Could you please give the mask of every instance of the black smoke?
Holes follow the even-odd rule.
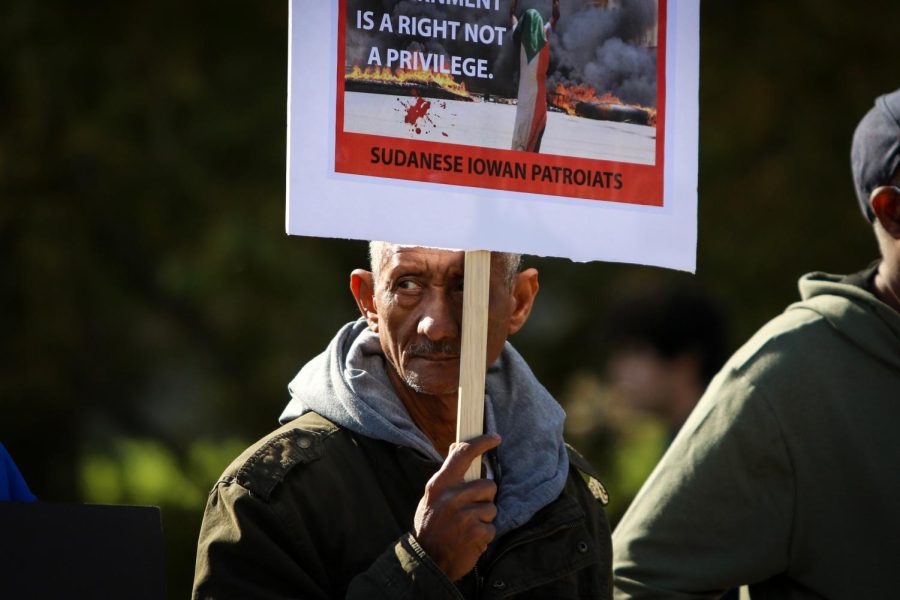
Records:
[[[652,33],[658,21],[657,0],[622,0],[610,3],[610,7],[603,7],[581,0],[562,0],[561,6],[562,15],[551,44],[551,64],[549,84],[585,84],[593,86],[598,94],[610,92],[625,102],[656,108],[657,76],[656,40]]]

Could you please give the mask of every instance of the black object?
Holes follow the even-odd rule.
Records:
[[[57,504],[37,502],[32,503],[0,502],[0,597],[15,599],[106,599],[119,598],[158,600],[164,598],[165,591],[160,510],[155,507]]]
[[[578,102],[575,107],[576,115],[596,120],[600,120],[629,123],[643,125],[649,125],[650,121],[650,115],[648,111],[637,107],[619,104],[602,102],[598,103],[590,102]]]

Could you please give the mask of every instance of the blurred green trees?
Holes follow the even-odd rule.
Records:
[[[365,259],[364,243],[285,237],[284,198],[287,11],[286,2],[33,2],[14,0],[3,5],[0,33],[0,435],[37,495],[45,500],[147,503],[162,505],[171,598],[187,595],[204,493],[239,448],[271,429],[287,398],[286,382],[356,311],[346,287],[349,270]],[[847,164],[851,131],[877,94],[898,87],[895,35],[879,28],[900,21],[900,2],[876,0],[861,5],[835,1],[708,3],[702,4],[699,278],[720,297],[733,317],[735,345],[796,297],[795,280],[806,270],[855,271],[875,257],[875,247],[855,203]],[[533,259],[542,272],[542,290],[532,321],[515,341],[550,390],[562,395],[576,370],[600,371],[604,340],[587,335],[605,303],[605,290],[626,279],[691,277],[640,267]]]

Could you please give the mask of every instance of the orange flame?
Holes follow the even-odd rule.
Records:
[[[437,86],[452,92],[457,95],[468,97],[471,96],[463,83],[455,81],[451,75],[427,70],[413,70],[397,69],[393,71],[388,67],[367,67],[363,70],[356,64],[350,72],[345,75],[345,79],[351,79],[367,81],[378,81],[396,83],[410,83]]]
[[[570,115],[576,115],[576,105],[580,102],[617,104],[623,104],[621,100],[608,92],[598,97],[595,90],[591,85],[579,84],[568,86],[557,84],[551,94],[551,103],[558,108],[564,110]]]
[[[558,83],[549,95],[551,104],[571,115],[576,116],[576,105],[580,102],[599,104],[611,104],[626,105],[623,101],[611,93],[607,92],[598,96],[594,87],[586,84],[578,84],[567,86]],[[656,109],[637,105],[633,105],[648,112],[650,116],[650,125],[656,125]]]

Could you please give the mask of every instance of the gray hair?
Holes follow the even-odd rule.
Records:
[[[371,241],[369,244],[369,252],[370,268],[376,282],[387,257],[387,250],[395,244],[389,242],[379,241]],[[501,264],[505,272],[504,277],[509,289],[511,289],[516,275],[520,270],[522,262],[522,254],[516,253],[505,253],[495,252],[501,259]]]

